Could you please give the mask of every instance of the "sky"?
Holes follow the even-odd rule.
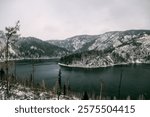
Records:
[[[149,10],[150,6],[150,0],[0,0],[0,30],[5,30],[5,26],[14,26],[17,21],[20,20],[20,32],[21,36],[26,37],[31,36],[39,38],[43,40],[59,39],[63,39],[77,35],[81,35],[86,34],[91,35],[95,35],[110,31],[120,31],[134,29],[150,29],[150,14]]]

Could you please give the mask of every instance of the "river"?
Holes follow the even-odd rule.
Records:
[[[70,68],[60,67],[58,64],[58,60],[35,60],[34,63],[34,82],[35,84],[42,83],[42,80],[44,80],[47,88],[48,88],[52,89],[55,85],[58,78],[59,69],[61,68],[62,84],[63,85],[67,85],[69,84],[71,91],[79,93],[88,92],[89,96],[99,96],[101,91],[101,95],[110,97],[112,99],[114,96],[120,99],[126,99],[128,95],[132,99],[138,99],[139,95],[143,95],[145,100],[146,99],[150,99],[150,65],[148,64],[137,64],[123,65],[119,65],[111,67],[103,68],[92,69],[74,68]],[[18,61],[16,65],[17,77],[17,79],[26,79],[30,77],[32,72],[32,64],[31,60],[27,60],[29,61]]]

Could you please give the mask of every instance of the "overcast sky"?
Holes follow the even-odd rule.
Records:
[[[150,0],[0,0],[0,30],[4,30],[6,26],[13,26],[17,20],[20,20],[21,28],[19,33],[23,36],[32,36],[37,37],[44,40],[55,39],[64,39],[72,36],[84,34],[100,34],[109,31],[123,30],[134,29],[150,29],[150,11],[149,13],[150,5]]]

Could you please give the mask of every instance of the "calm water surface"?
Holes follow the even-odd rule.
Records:
[[[150,99],[150,65],[146,64],[133,64],[129,65],[117,66],[112,67],[95,69],[89,69],[71,68],[67,68],[61,67],[62,75],[62,84],[66,84],[69,82],[70,87],[72,91],[77,92],[81,92],[87,91],[89,95],[98,95],[100,94],[101,84],[102,86],[102,94],[103,96],[107,96],[114,97],[114,96],[118,97],[118,96],[123,99],[130,95],[132,100],[133,99],[137,99],[142,93],[144,95],[145,99]],[[57,64],[57,60],[46,60],[42,61],[35,61],[35,66],[34,64],[35,70],[35,83],[39,83],[39,84],[44,80],[48,88],[53,88],[56,83],[58,77],[59,65]],[[17,75],[18,79],[24,79],[29,78],[32,72],[32,62],[30,61],[18,61],[17,64]]]

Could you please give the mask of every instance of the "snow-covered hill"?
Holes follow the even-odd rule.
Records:
[[[129,30],[127,31],[119,31],[109,32],[99,35],[97,39],[90,45],[88,47],[86,51],[87,52],[83,51],[81,53],[77,53],[73,55],[70,55],[61,59],[61,62],[69,65],[81,67],[99,67],[112,65],[117,64],[136,63],[150,63],[150,30]]]
[[[126,45],[130,44],[137,43],[137,39],[144,37],[146,37],[150,35],[150,30],[128,30],[126,31],[121,31],[107,32],[103,34],[99,35],[99,36],[95,41],[88,49],[91,50],[102,50],[108,48],[115,48],[119,46]],[[144,39],[143,41],[145,41]]]
[[[60,57],[64,56],[69,53],[69,51],[63,48],[53,45],[49,43],[33,37],[22,37],[17,40],[15,44],[10,44],[9,47],[9,58],[12,59],[15,57],[18,58],[43,58],[56,57]],[[3,60],[5,56],[6,40],[3,32],[1,30],[0,33],[0,59]]]
[[[65,49],[54,45],[53,45],[39,39],[33,37],[29,37],[27,38],[21,38],[17,41],[16,46],[17,44],[19,52],[18,54],[19,56],[28,57],[34,57],[38,58],[43,57],[59,57],[64,56],[68,53],[70,52]]]
[[[68,50],[69,51],[75,52],[76,51],[86,50],[88,46],[92,44],[95,40],[96,39],[99,37],[96,35],[91,36],[93,35],[78,35],[80,36],[76,36],[69,38],[68,38],[64,40],[49,40],[48,42],[52,44],[56,45],[60,47],[62,47]]]

